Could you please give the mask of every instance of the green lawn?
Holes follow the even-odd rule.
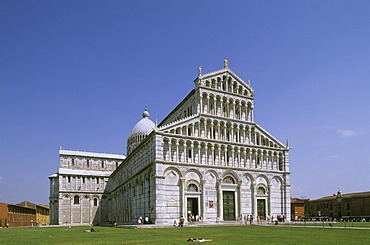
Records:
[[[329,226],[329,223],[330,223],[334,226],[332,227],[343,227],[345,228],[360,227],[370,228],[370,222],[329,222],[328,221],[322,222],[318,221],[316,222],[295,222],[287,223],[287,225],[304,226],[318,226],[316,227],[323,226]]]
[[[187,239],[190,237],[212,239],[212,242],[206,242],[206,244],[352,244],[370,244],[370,230],[358,229],[329,228],[315,227],[308,228],[302,227],[282,226],[223,226],[201,227],[167,228],[145,228],[133,229],[102,227],[94,227],[96,232],[86,233],[82,231],[90,227],[74,227],[70,229],[64,227],[18,228],[0,229],[0,244],[87,244],[91,245],[104,244],[188,244]]]

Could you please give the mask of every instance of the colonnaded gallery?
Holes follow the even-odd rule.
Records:
[[[138,216],[148,217],[151,223],[162,225],[170,225],[181,216],[187,217],[189,213],[201,218],[203,222],[233,221],[244,215],[263,216],[262,217],[283,215],[290,221],[290,195],[289,146],[280,142],[255,122],[253,115],[255,94],[249,82],[245,82],[229,69],[225,58],[223,69],[204,74],[199,67],[198,76],[194,81],[194,89],[158,124],[152,122],[146,109],[142,114],[142,119],[137,122],[127,140],[127,156],[59,149],[59,172],[50,176],[50,224],[100,224],[104,223],[131,224],[136,222]]]

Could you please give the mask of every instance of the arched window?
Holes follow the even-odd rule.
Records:
[[[230,184],[235,184],[235,182],[233,178],[229,176],[228,176],[224,178],[223,183]]]
[[[192,128],[188,127],[188,136],[191,136],[191,129]]]
[[[187,191],[192,192],[198,192],[198,188],[197,185],[193,184],[189,184],[187,190]]]
[[[281,155],[279,158],[279,171],[282,171],[283,169],[283,158]]]
[[[228,115],[227,104],[224,104],[223,107],[223,115],[224,117],[228,117]]]
[[[74,196],[74,204],[79,204],[79,196],[75,195],[77,196]]]
[[[98,200],[99,199],[95,198],[93,200],[93,205],[96,206],[98,205]]]
[[[261,195],[265,195],[266,193],[265,188],[263,187],[258,187],[257,192],[257,194]]]

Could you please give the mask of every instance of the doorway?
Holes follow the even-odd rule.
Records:
[[[192,198],[188,197],[187,200],[187,211],[189,215],[189,212],[194,215],[194,216],[199,215],[198,198]]]
[[[228,221],[235,220],[235,192],[233,191],[223,191],[223,220]]]
[[[264,199],[257,199],[257,214],[258,216],[262,216],[263,219],[266,219],[266,200]]]

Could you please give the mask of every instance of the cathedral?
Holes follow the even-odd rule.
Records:
[[[194,89],[158,124],[152,121],[147,110],[142,113],[142,119],[137,122],[127,139],[127,156],[59,149],[59,172],[50,176],[50,224],[102,224],[107,223],[132,224],[137,222],[138,217],[146,217],[145,222],[160,225],[171,225],[182,216],[186,219],[190,215],[203,222],[234,221],[246,215],[263,218],[283,216],[290,221],[290,187],[289,148],[288,143],[283,144],[255,122],[253,117],[255,93],[249,82],[245,82],[230,69],[225,58],[223,68],[203,75],[200,67],[194,83]]]

